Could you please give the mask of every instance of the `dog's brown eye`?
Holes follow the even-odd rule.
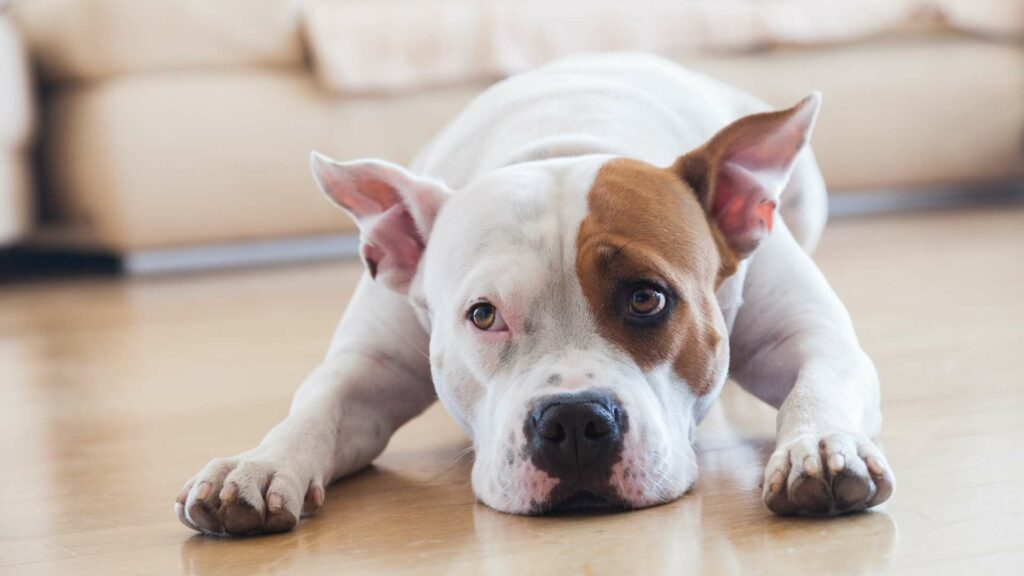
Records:
[[[489,303],[479,303],[470,308],[469,317],[472,322],[478,329],[485,330],[489,330],[495,323],[497,312],[494,306]]]
[[[636,316],[645,317],[653,316],[664,310],[666,303],[666,295],[661,291],[652,287],[643,287],[636,290],[631,294],[629,304],[631,313]]]

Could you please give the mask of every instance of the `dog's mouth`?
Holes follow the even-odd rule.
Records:
[[[539,513],[544,514],[567,514],[623,510],[628,507],[617,497],[612,498],[584,489],[580,489],[549,502]]]

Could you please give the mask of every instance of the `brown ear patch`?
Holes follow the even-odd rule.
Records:
[[[724,127],[702,146],[680,157],[670,169],[690,185],[736,259],[742,259],[751,255],[771,233],[780,194],[787,180],[798,155],[807,143],[820,106],[820,95],[815,93],[789,109],[745,116]]]
[[[709,222],[695,194],[677,174],[639,161],[617,159],[608,162],[600,169],[588,196],[588,213],[581,223],[577,239],[576,269],[583,293],[596,319],[600,333],[633,357],[642,369],[650,369],[669,362],[676,374],[685,380],[698,396],[710,392],[728,363],[724,322],[716,309],[715,291],[722,278],[723,267],[731,264],[722,260],[721,239]],[[672,306],[662,322],[637,322],[627,318],[625,306],[630,288],[648,280],[668,287],[672,293]]]

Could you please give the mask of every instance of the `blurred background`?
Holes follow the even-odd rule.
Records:
[[[823,91],[826,104],[813,143],[831,191],[833,214],[870,213],[899,207],[973,203],[1020,196],[1024,165],[1024,3],[1019,0],[648,0],[625,3],[615,1],[331,0],[15,0],[0,3],[0,247],[0,266],[72,266],[86,255],[133,274],[353,255],[352,225],[323,202],[312,183],[306,157],[313,148],[338,158],[382,157],[402,164],[477,93],[497,79],[575,51],[636,50],[656,52],[785,107],[814,89]]]
[[[0,573],[30,574],[495,573],[521,574],[526,566],[557,573],[803,573],[1018,574],[1024,562],[1024,397],[1019,364],[1024,320],[1024,0],[0,0],[0,512]],[[880,439],[900,486],[883,510],[822,522],[774,518],[761,503],[760,481],[774,443],[775,411],[730,385],[697,434],[702,477],[692,493],[674,503],[632,514],[556,519],[515,518],[476,505],[470,487],[470,443],[438,405],[402,428],[373,467],[329,489],[327,507],[292,534],[233,543],[194,536],[170,512],[174,495],[209,459],[247,451],[287,413],[291,394],[317,364],[362,272],[351,221],[320,197],[307,166],[310,149],[341,159],[379,157],[403,164],[480,91],[501,78],[577,51],[638,50],[659,53],[783,107],[818,89],[825,102],[812,142],[829,187],[832,219],[814,258],[851,313],[862,344],[879,368],[886,422]]]

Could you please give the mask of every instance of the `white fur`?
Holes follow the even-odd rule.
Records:
[[[201,481],[219,491],[227,475],[252,461],[261,472],[236,478],[253,507],[263,507],[259,484],[270,476],[288,479],[280,489],[297,517],[305,486],[322,485],[369,464],[399,426],[425,409],[436,395],[476,445],[473,489],[482,501],[502,511],[527,512],[557,484],[523,457],[523,425],[529,401],[552,390],[544,384],[549,373],[563,374],[559,389],[613,388],[631,417],[622,461],[613,469],[613,482],[627,501],[638,507],[673,499],[689,489],[698,477],[691,433],[717,393],[698,400],[667,366],[646,373],[598,334],[575,275],[575,237],[586,210],[586,193],[602,163],[618,154],[664,166],[705,141],[727,122],[768,107],[749,95],[656,58],[637,54],[577,57],[507,80],[481,96],[422,152],[410,170],[457,190],[441,208],[406,299],[364,276],[338,328],[326,358],[297,392],[290,415],[253,450],[232,459],[218,460],[192,480],[178,515],[190,526],[203,529],[187,516]],[[733,376],[748,390],[779,408],[778,446],[765,471],[765,498],[777,498],[772,481],[784,476],[783,492],[796,498],[802,481],[822,475],[821,464],[862,473],[875,463],[878,492],[891,491],[891,474],[870,438],[880,425],[878,381],[872,363],[859,347],[845,309],[801,246],[813,247],[824,224],[824,186],[809,149],[800,156],[782,200],[784,222],[778,222],[768,242],[717,291],[723,321],[730,333]],[[499,304],[518,327],[528,318],[532,333],[509,352],[504,337],[481,333],[466,326],[466,307],[481,296]],[[785,202],[799,197],[789,213]],[[816,473],[813,460],[825,456]]]

